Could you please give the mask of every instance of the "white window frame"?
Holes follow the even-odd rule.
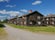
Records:
[[[41,23],[39,20],[38,22],[39,26]]]

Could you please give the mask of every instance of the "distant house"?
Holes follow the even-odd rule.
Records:
[[[18,18],[19,19],[19,23],[18,21],[19,25],[43,25],[43,15],[37,11],[31,12],[30,10],[30,13],[26,15],[24,15]]]
[[[13,20],[11,19],[7,21],[9,22],[7,23],[13,23]]]
[[[9,20],[8,23],[18,24],[17,23],[17,18],[13,18]]]
[[[50,14],[45,17],[44,18],[45,23],[43,24],[50,25],[55,25],[55,14]]]

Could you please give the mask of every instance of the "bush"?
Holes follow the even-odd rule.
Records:
[[[0,27],[6,27],[2,24],[0,24]]]

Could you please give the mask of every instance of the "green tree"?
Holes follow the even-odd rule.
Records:
[[[5,21],[4,19],[2,23],[7,23],[8,19],[5,19]]]

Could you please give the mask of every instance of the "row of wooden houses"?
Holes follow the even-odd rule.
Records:
[[[23,15],[19,17],[15,17],[15,18],[9,20],[8,23],[11,23],[19,25],[30,25],[28,26],[33,25],[55,25],[55,15],[51,15],[53,14],[45,16],[40,13],[41,12],[35,11],[33,13],[31,9],[29,12],[29,14]]]

